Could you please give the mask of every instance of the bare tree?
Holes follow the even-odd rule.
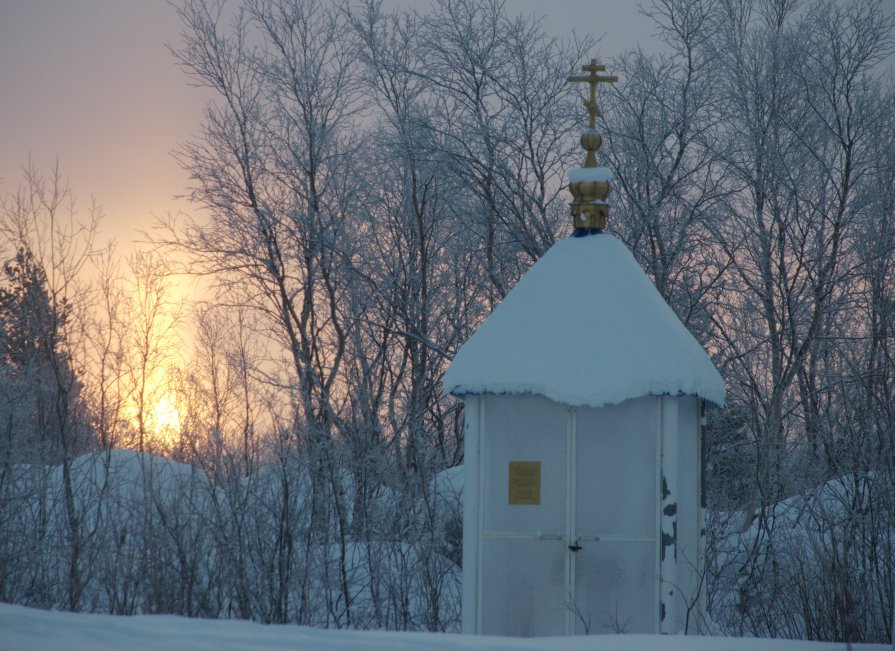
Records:
[[[57,166],[48,177],[29,164],[25,169],[25,184],[16,194],[4,196],[0,214],[1,251],[15,251],[15,258],[3,266],[8,280],[14,283],[11,294],[4,288],[4,304],[9,297],[18,303],[4,306],[16,312],[4,312],[3,338],[24,335],[32,351],[33,373],[18,377],[33,383],[26,389],[37,401],[8,406],[14,409],[32,409],[28,419],[37,426],[35,442],[39,442],[29,461],[37,464],[60,463],[64,535],[62,543],[65,571],[63,608],[78,610],[90,570],[86,557],[89,552],[89,542],[96,530],[85,519],[77,494],[79,488],[71,470],[76,456],[92,446],[90,426],[81,396],[80,370],[85,361],[81,355],[86,314],[90,306],[90,294],[82,279],[82,271],[97,252],[94,243],[101,212],[94,204],[86,214],[86,220],[81,223],[73,195]],[[38,494],[39,519],[49,518],[47,496]],[[23,332],[6,319],[13,314],[29,325]],[[39,491],[47,486],[45,477],[36,484]],[[20,544],[32,544],[37,541],[18,540]],[[47,599],[47,594],[36,598],[41,601]]]
[[[718,69],[705,43],[714,35],[715,2],[656,1],[645,11],[658,25],[663,42],[671,49],[671,54],[649,55],[640,50],[627,51],[612,63],[622,82],[610,90],[605,99],[607,165],[615,172],[613,217],[609,227],[629,245],[666,300],[703,343],[708,343],[712,328],[708,307],[717,298],[728,260],[713,246],[713,224],[720,217],[719,204],[728,194],[727,172],[721,163],[719,146]]]
[[[175,352],[179,345],[179,326],[181,306],[173,294],[174,290],[170,269],[160,256],[139,251],[133,254],[129,261],[132,304],[128,306],[128,320],[130,325],[126,343],[126,398],[133,413],[132,418],[137,438],[134,443],[139,451],[161,449],[167,442],[159,439],[168,423],[158,422],[156,416],[160,408],[170,408],[169,402],[173,393],[172,369],[176,363]]]

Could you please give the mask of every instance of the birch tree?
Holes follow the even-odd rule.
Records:
[[[77,203],[58,166],[47,176],[30,164],[25,170],[25,183],[17,193],[4,196],[0,208],[0,249],[14,256],[4,263],[5,286],[0,293],[0,303],[5,307],[2,319],[3,371],[24,390],[22,403],[4,405],[9,411],[1,416],[10,426],[15,412],[24,409],[24,418],[17,423],[25,430],[34,428],[29,436],[12,443],[13,450],[20,445],[30,449],[25,460],[37,465],[37,472],[23,479],[36,490],[31,496],[39,506],[35,515],[41,522],[28,524],[37,539],[19,539],[20,552],[32,546],[36,552],[48,552],[47,530],[38,526],[50,520],[54,503],[61,505],[64,531],[58,555],[63,568],[61,595],[55,596],[52,585],[43,586],[32,598],[43,604],[56,597],[67,610],[78,610],[91,568],[89,556],[96,525],[85,520],[82,500],[77,499],[80,487],[73,476],[72,465],[77,455],[93,447],[92,432],[81,394],[82,343],[90,297],[81,273],[98,251],[94,243],[101,212],[95,204],[81,219],[77,211]],[[60,497],[47,493],[50,464],[60,464]],[[9,455],[4,460],[4,481],[16,479],[9,467]]]

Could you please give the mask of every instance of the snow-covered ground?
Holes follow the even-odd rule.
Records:
[[[521,650],[536,651],[845,651],[845,644],[721,637],[669,637],[638,635],[611,635],[569,638],[522,639],[441,634],[324,630],[292,625],[266,626],[250,622],[191,619],[173,616],[141,616],[129,617],[51,612],[0,603],[0,651],[122,651],[126,650],[155,651],[287,651],[361,651],[372,650],[405,651],[417,650],[448,651],[461,650],[486,651]],[[853,645],[854,651],[887,651],[890,645]]]

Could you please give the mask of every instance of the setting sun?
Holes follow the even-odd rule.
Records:
[[[171,391],[164,391],[150,408],[147,420],[148,429],[165,440],[169,440],[175,436],[179,432],[180,426],[180,416],[177,407],[176,399]]]
[[[132,399],[129,410],[129,418],[139,439],[141,449],[144,444],[158,451],[176,444],[180,436],[182,423],[181,412],[181,405],[176,392],[170,381],[163,372],[156,372],[149,377],[142,392],[138,392]]]

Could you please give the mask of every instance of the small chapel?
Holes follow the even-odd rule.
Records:
[[[701,417],[705,401],[720,405],[726,400],[723,382],[711,359],[670,308],[624,244],[606,232],[612,173],[596,161],[602,139],[596,128],[598,83],[618,81],[593,59],[568,81],[589,83],[588,124],[580,139],[586,154],[584,166],[568,171],[573,236],[557,242],[527,273],[458,352],[444,377],[444,390],[463,399],[465,414],[462,628],[465,633],[516,636],[546,636],[609,633],[699,633],[704,533],[701,510]]]

